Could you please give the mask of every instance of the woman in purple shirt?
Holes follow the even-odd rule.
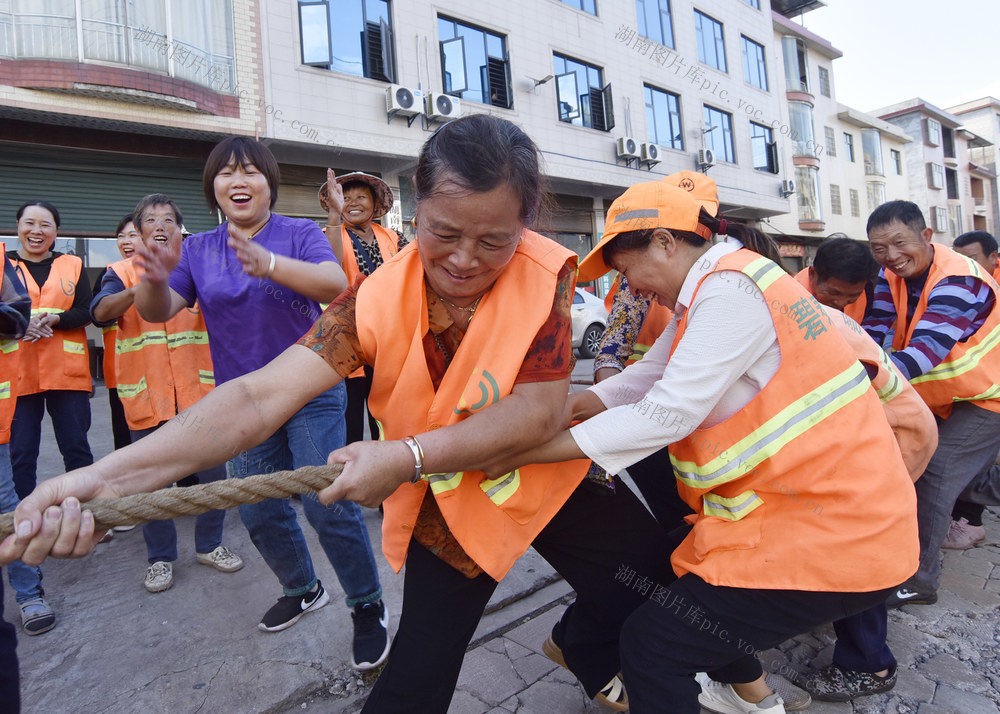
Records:
[[[217,385],[262,367],[305,334],[321,313],[320,302],[331,302],[348,284],[324,234],[314,222],[272,214],[280,180],[277,161],[266,147],[246,137],[230,137],[217,144],[208,158],[202,180],[209,208],[223,212],[227,220],[214,230],[187,238],[180,253],[159,245],[139,249],[139,263],[147,273],[136,291],[135,304],[143,318],[160,323],[198,300],[205,319]],[[303,509],[338,576],[354,621],[353,666],[364,671],[381,664],[389,650],[385,616],[376,564],[360,507],[348,500],[323,507],[314,493],[302,497]],[[283,595],[263,617],[258,628],[269,633],[288,628],[306,613],[326,605],[330,598],[316,577],[308,548],[289,500],[273,499],[239,508],[253,542],[283,587]],[[249,475],[326,463],[328,454],[345,444],[345,390],[342,384],[314,398],[261,445],[235,455],[228,463],[230,477],[242,478]]]

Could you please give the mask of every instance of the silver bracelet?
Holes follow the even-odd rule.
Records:
[[[276,260],[276,256],[273,252],[269,251],[270,260],[268,269],[265,277],[270,278],[272,274],[275,267]]]
[[[421,480],[423,467],[424,456],[422,448],[418,441],[412,436],[406,436],[401,441],[409,447],[413,454],[415,462],[415,473],[410,483],[416,484]]]

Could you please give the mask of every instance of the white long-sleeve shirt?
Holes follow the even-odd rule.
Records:
[[[748,404],[775,375],[781,362],[775,328],[762,292],[749,277],[731,270],[708,275],[692,303],[698,282],[720,258],[743,247],[738,241],[730,237],[727,242],[714,245],[692,266],[680,290],[673,319],[642,360],[590,388],[608,409],[571,429],[571,435],[586,455],[609,473],[615,474],[667,445],[683,439],[697,428],[707,428],[724,421]],[[680,319],[686,312],[690,312],[687,328],[673,355],[669,354]]]

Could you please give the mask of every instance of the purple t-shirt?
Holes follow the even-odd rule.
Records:
[[[189,303],[199,302],[207,327],[216,383],[221,384],[264,366],[307,332],[322,312],[318,302],[302,295],[286,285],[247,275],[235,253],[228,245],[228,221],[211,231],[190,236],[183,243],[181,260],[170,276],[169,286]],[[290,257],[310,263],[337,262],[332,249],[319,227],[311,220],[289,218],[272,213],[270,221],[253,240],[276,255]]]

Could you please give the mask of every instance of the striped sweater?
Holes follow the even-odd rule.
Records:
[[[905,349],[890,353],[892,361],[909,380],[924,374],[943,362],[956,343],[969,338],[981,327],[992,309],[994,301],[990,288],[979,279],[963,276],[953,276],[944,279],[933,288],[929,295],[926,310],[913,332],[910,340]],[[887,351],[891,350],[896,319],[896,310],[883,267],[880,272],[874,293],[873,305],[863,325],[868,334]],[[908,293],[908,308],[907,321],[911,318],[922,294],[927,276],[926,272],[921,278],[906,282]]]

